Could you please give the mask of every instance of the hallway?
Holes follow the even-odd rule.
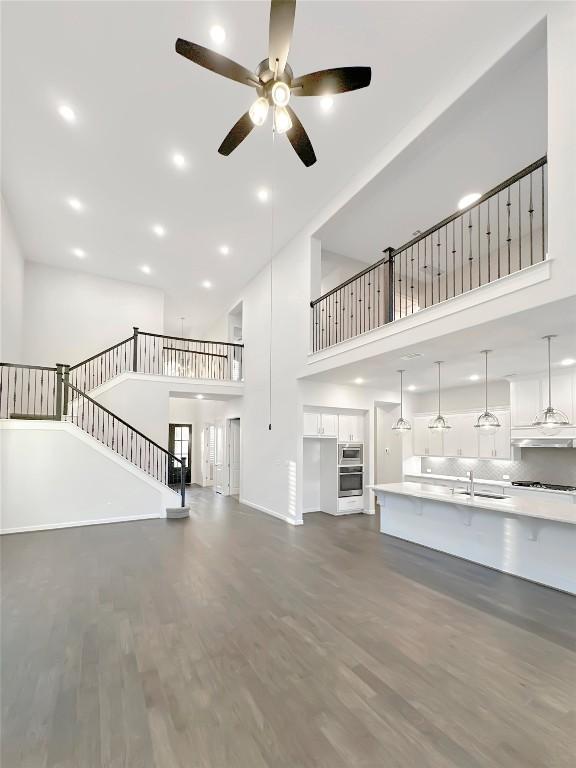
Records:
[[[6,768],[35,765],[64,768],[123,766],[131,768],[292,768],[301,767],[360,768],[564,768],[573,765],[576,674],[574,598],[379,534],[376,517],[336,518],[311,512],[301,527],[290,526],[205,489],[190,494],[191,518],[183,521],[156,520],[6,536],[2,540],[4,695],[2,765]]]

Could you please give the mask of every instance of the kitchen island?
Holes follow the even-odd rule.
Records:
[[[489,498],[478,494],[470,496],[456,490],[424,483],[405,482],[370,486],[381,507],[380,532],[450,554],[507,573],[565,591],[576,594],[576,506],[570,503],[554,503],[522,497]]]

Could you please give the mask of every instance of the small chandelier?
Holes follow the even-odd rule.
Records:
[[[428,426],[429,429],[440,431],[444,431],[451,428],[444,416],[441,415],[441,379],[440,368],[443,361],[437,361],[436,364],[438,367],[438,415],[431,420]]]
[[[411,423],[403,417],[403,376],[404,370],[399,370],[398,372],[400,375],[400,415],[398,419],[392,428],[395,431],[400,434],[408,433],[411,429]]]
[[[499,421],[495,414],[491,413],[488,409],[488,355],[491,350],[483,350],[481,353],[485,355],[485,411],[478,417],[477,422],[474,427],[480,430],[482,434],[491,435],[496,433],[501,426]]]
[[[551,339],[557,337],[554,335],[547,335],[542,338],[547,340],[548,350],[548,406],[539,413],[532,422],[534,426],[540,427],[543,433],[549,435],[553,434],[563,427],[571,426],[567,415],[560,410],[552,407],[552,398],[551,394],[552,390],[551,369]]]

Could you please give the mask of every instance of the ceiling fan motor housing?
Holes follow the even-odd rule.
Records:
[[[269,67],[269,61],[267,57],[260,63],[256,69],[256,74],[260,81],[261,85],[257,87],[258,96],[265,96],[272,106],[272,101],[271,92],[274,82],[279,81],[286,83],[290,87],[293,77],[293,72],[290,66],[286,64],[283,72],[278,74],[275,78],[273,71]]]

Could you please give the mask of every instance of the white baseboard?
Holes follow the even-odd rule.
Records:
[[[274,517],[282,520],[292,525],[302,525],[303,523],[302,519],[298,520],[261,505],[254,503],[240,497],[239,503],[265,513]]]
[[[374,515],[376,514],[375,509],[370,509],[368,510],[362,510],[362,513],[368,515]]]
[[[162,515],[149,514],[151,515],[133,516],[129,516],[91,520],[67,522],[41,525],[18,527],[0,530],[0,535],[4,535],[57,529],[105,524],[110,524],[152,519],[163,519]]]

